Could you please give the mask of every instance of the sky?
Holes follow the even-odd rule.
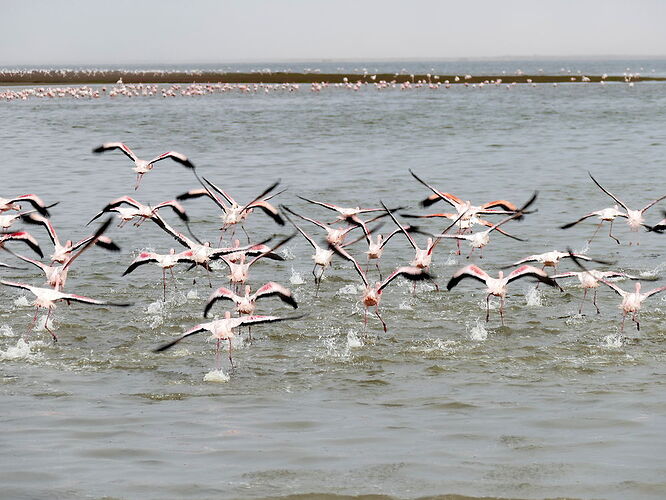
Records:
[[[567,57],[598,56],[666,56],[666,0],[476,0],[472,1],[400,0],[227,0],[180,0],[70,0],[64,1],[22,0],[3,2],[0,19],[0,66],[14,65],[190,63],[220,63],[273,61],[486,58],[535,56]]]

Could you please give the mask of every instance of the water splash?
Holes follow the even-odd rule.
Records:
[[[5,337],[14,337],[14,333],[10,325],[3,325],[1,326],[0,327],[0,336]]]
[[[488,331],[485,327],[484,324],[480,318],[477,318],[473,324],[468,322],[465,325],[467,333],[469,336],[470,340],[477,341],[485,341],[488,336]]]
[[[620,348],[624,345],[625,341],[624,337],[620,332],[612,334],[603,337],[602,342],[602,347],[615,348]]]
[[[41,342],[36,342],[30,343],[25,341],[24,339],[20,338],[17,342],[15,346],[11,346],[5,351],[0,350],[0,361],[14,360],[27,359],[35,356],[32,354],[31,347],[34,345],[41,344]]]
[[[203,378],[203,382],[224,383],[229,382],[230,376],[222,370],[213,370],[205,374]]]
[[[187,292],[186,297],[189,301],[190,300],[198,299],[198,290],[196,289],[192,289]]]
[[[347,347],[348,349],[357,348],[364,346],[364,344],[363,340],[359,337],[355,331],[351,330],[349,330],[347,334]]]
[[[15,306],[20,307],[24,307],[29,306],[31,305],[26,296],[19,296],[13,302]]]
[[[46,331],[48,325],[48,329],[53,330],[54,328],[54,320],[52,317],[48,317],[48,314],[42,314],[37,320],[33,328],[33,331],[40,332]]]
[[[535,286],[529,289],[525,296],[526,304],[531,307],[543,307],[543,297],[541,291]]]
[[[409,300],[410,299],[405,299],[398,305],[399,310],[413,310],[413,307],[410,305]]]
[[[289,280],[292,285],[300,285],[305,284],[305,280],[300,272],[296,271],[292,265],[291,272],[291,274]]]
[[[447,266],[454,266],[458,264],[457,253],[456,255],[455,251],[451,251],[448,256],[446,261],[444,261],[444,265]]]
[[[280,253],[282,257],[286,260],[294,260],[297,258],[296,257],[291,248],[285,247]]]
[[[349,284],[340,288],[336,293],[336,295],[354,295],[358,293],[358,291],[357,286],[353,284]]]

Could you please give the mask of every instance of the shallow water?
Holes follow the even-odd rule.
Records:
[[[575,315],[583,291],[573,282],[565,282],[565,294],[517,281],[507,300],[506,326],[500,326],[496,301],[485,324],[485,295],[476,282],[464,282],[451,292],[399,282],[386,289],[381,309],[390,329],[386,335],[372,315],[364,332],[362,308],[357,304],[359,279],[350,266],[338,260],[323,281],[319,298],[314,296],[309,246],[300,236],[287,245],[293,260],[258,263],[251,274],[254,287],[273,279],[292,288],[306,319],[253,328],[254,342],[236,345],[234,371],[223,358],[222,372],[216,372],[213,344],[196,335],[163,355],[150,350],[199,322],[209,290],[204,272],[179,270],[163,304],[160,269],[148,265],[123,278],[121,274],[141,248],[164,252],[178,245],[152,224],[110,231],[123,250],[119,255],[92,250],[73,266],[67,290],[92,297],[134,303],[129,309],[60,305],[54,316],[59,342],[53,345],[45,331],[24,332],[34,312],[20,291],[3,287],[0,317],[1,480],[6,498],[264,498],[303,494],[384,495],[403,498],[450,494],[497,497],[662,498],[665,492],[665,298],[659,295],[648,300],[638,333],[628,321],[624,336],[619,336],[618,296],[607,290],[599,290],[600,316],[586,303],[586,316]],[[482,259],[454,255],[455,244],[445,241],[436,248],[433,270],[442,286],[457,268],[472,261],[493,272],[527,255],[554,249],[582,249],[595,228],[593,220],[563,232],[558,226],[613,203],[587,178],[587,171],[634,207],[664,194],[666,86],[659,84],[463,88],[349,92],[330,88],[321,93],[224,94],[193,98],[140,98],[92,101],[61,100],[0,103],[0,143],[4,149],[2,196],[35,192],[54,206],[52,221],[62,239],[86,236],[85,223],[110,200],[128,193],[144,203],[158,203],[197,185],[191,173],[174,163],[161,162],[133,194],[134,175],[122,154],[93,155],[90,150],[101,142],[123,140],[145,158],[171,148],[186,153],[205,175],[243,202],[279,177],[288,189],[278,201],[316,218],[332,221],[331,215],[296,198],[296,194],[347,205],[408,205],[410,213],[423,213],[416,203],[428,193],[407,174],[409,167],[442,189],[479,203],[502,197],[519,203],[539,189],[538,212],[506,229],[528,243],[493,235]],[[617,262],[615,267],[634,273],[663,273],[663,236],[629,232],[621,220],[613,228],[624,244],[616,245],[601,229],[588,254]],[[185,202],[198,236],[218,241],[216,209],[204,199]],[[385,274],[413,256],[406,242],[396,238],[388,247],[381,267]],[[254,237],[291,233],[257,213],[246,227]],[[40,285],[42,276],[30,271],[0,270],[4,278]],[[278,301],[261,304],[259,313],[292,314]],[[46,251],[51,249],[42,228],[29,227]],[[648,211],[648,222],[661,219],[660,206]],[[441,231],[443,223],[421,223],[426,230]],[[214,284],[224,284],[226,271],[216,271]],[[564,261],[559,270],[576,270]]]

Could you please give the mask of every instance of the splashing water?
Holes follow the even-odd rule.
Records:
[[[409,300],[410,299],[405,299],[398,305],[399,310],[413,310],[413,307],[410,305]]]
[[[301,273],[295,270],[292,265],[291,272],[291,274],[289,280],[292,285],[300,285],[305,284],[305,281]]]
[[[602,347],[617,348],[621,348],[624,344],[624,339],[623,335],[618,332],[618,333],[608,335],[603,338],[602,343]]]
[[[2,325],[0,328],[0,336],[7,337],[13,337],[14,333],[10,325]]]
[[[186,297],[189,301],[190,300],[198,299],[198,290],[194,289],[191,290],[186,293]]]
[[[350,284],[340,288],[336,293],[336,295],[353,295],[358,293],[357,286],[352,284]]]
[[[527,305],[533,307],[542,307],[543,303],[541,291],[536,287],[531,287],[528,291],[525,296],[526,302]]]
[[[286,260],[295,260],[296,257],[291,248],[285,247],[280,253],[282,257]]]
[[[485,341],[488,336],[488,332],[480,318],[477,318],[474,324],[466,323],[466,329],[469,336],[470,340],[477,341]]]
[[[33,329],[33,331],[39,332],[46,331],[48,325],[48,329],[53,330],[54,328],[54,321],[52,317],[48,319],[48,323],[47,320],[48,314],[44,314],[38,318]]]
[[[451,252],[448,256],[446,261],[444,263],[445,266],[454,266],[458,264],[457,254],[453,251],[451,251]]]
[[[9,348],[5,351],[0,350],[0,361],[26,359],[31,356],[31,344],[20,338],[17,342],[15,346]],[[37,345],[37,342],[32,343]]]
[[[347,334],[347,348],[349,349],[362,347],[364,344],[361,338],[359,338],[355,331],[351,330],[349,330]]]
[[[26,296],[20,296],[14,300],[14,305],[18,307],[24,307],[29,306],[31,305]]]
[[[222,370],[213,370],[205,374],[203,378],[203,382],[224,383],[229,382],[230,376]]]

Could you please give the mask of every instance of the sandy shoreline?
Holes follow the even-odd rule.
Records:
[[[399,83],[408,82],[422,82],[459,84],[489,82],[514,83],[542,83],[599,82],[603,80],[610,82],[625,82],[625,76],[615,75],[604,77],[600,75],[514,75],[430,75],[422,74],[412,75],[388,73],[371,74],[315,73],[276,72],[268,73],[176,72],[158,72],[98,71],[94,72],[80,71],[50,71],[0,72],[0,85],[25,85],[112,84],[122,79],[124,83],[268,83],[276,84],[289,83],[354,83],[358,82],[373,83],[382,81]],[[632,76],[632,81],[666,81],[666,77],[644,76]]]

